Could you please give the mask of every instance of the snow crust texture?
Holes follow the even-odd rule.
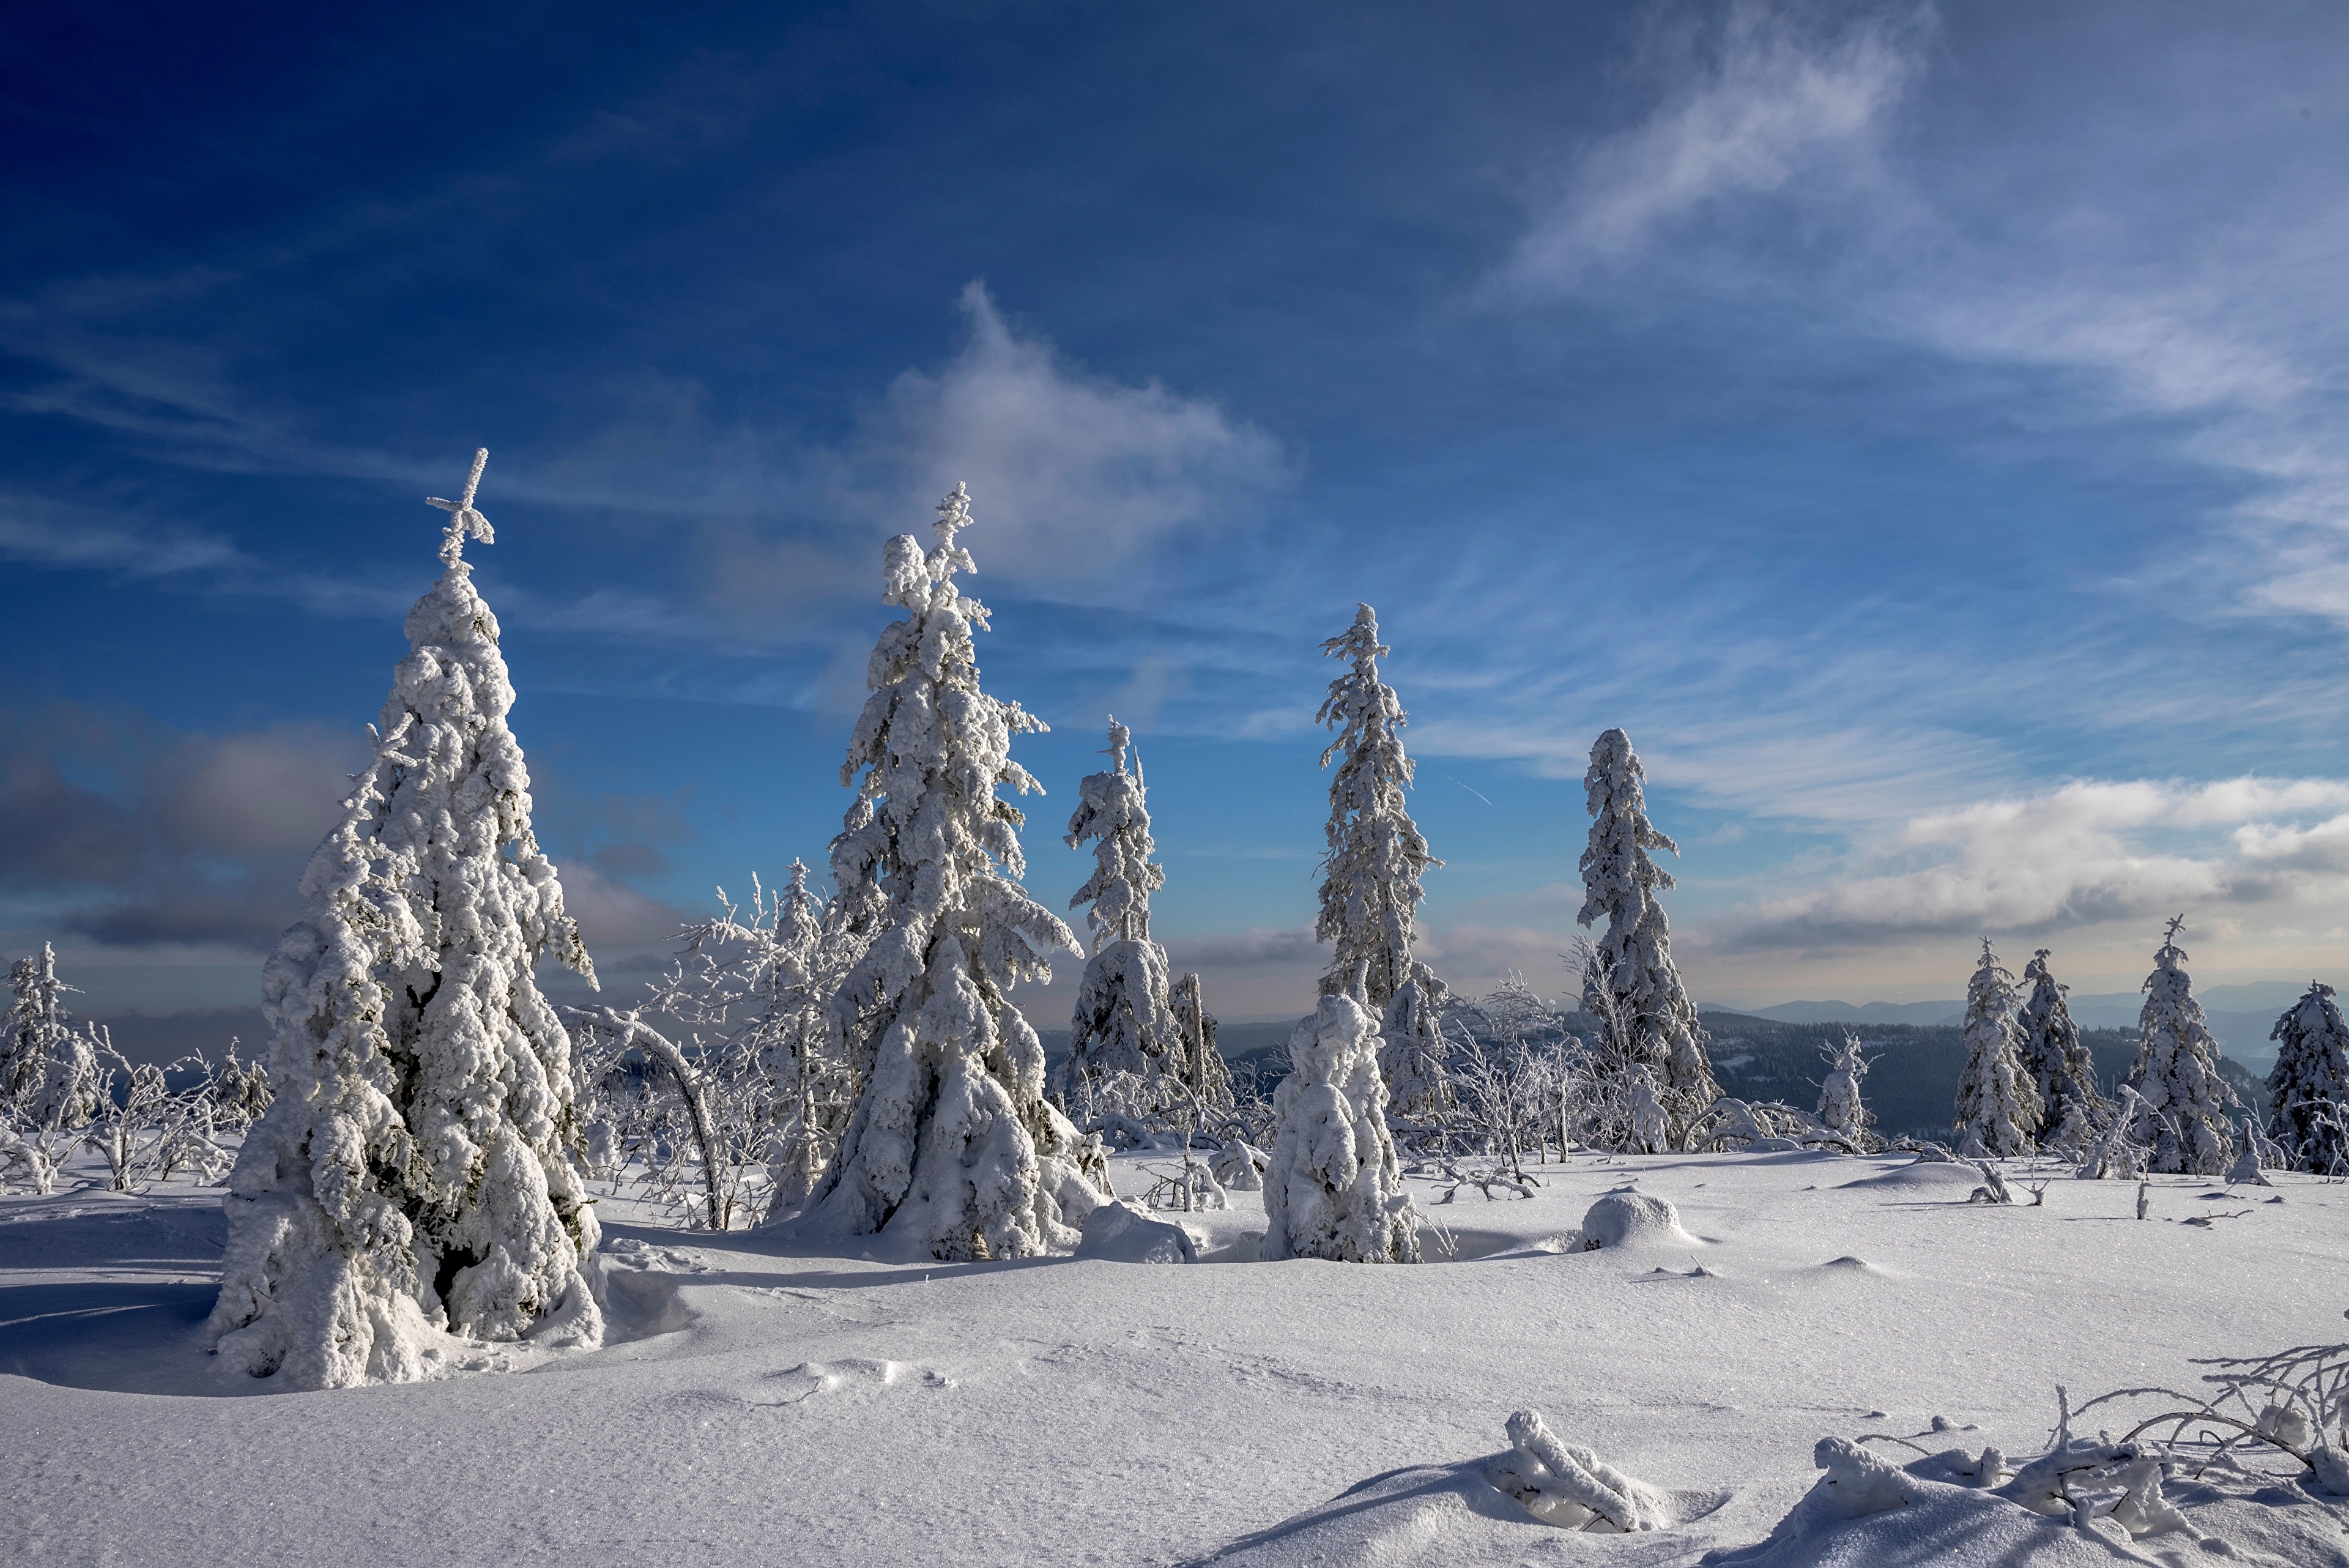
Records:
[[[479,456],[448,528],[441,576],[406,621],[409,644],[376,730],[375,757],[303,875],[304,915],[280,940],[262,975],[274,1101],[244,1141],[230,1183],[228,1242],[210,1333],[224,1363],[305,1389],[419,1377],[444,1355],[444,1335],[500,1342],[551,1334],[592,1345],[603,1329],[588,1272],[598,1229],[568,1157],[574,1126],[570,1042],[533,977],[543,956],[594,977],[553,866],[536,846],[524,758],[506,722],[513,701],[493,616],[474,588],[461,545],[492,535],[471,502],[486,453]]]

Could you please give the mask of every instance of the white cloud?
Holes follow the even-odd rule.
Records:
[[[1845,191],[1857,184],[1881,196],[1880,147],[1896,110],[1921,69],[1932,14],[1922,7],[1864,16],[1833,26],[1808,7],[1742,3],[1730,6],[1713,27],[1671,38],[1661,65],[1668,78],[1657,105],[1645,118],[1588,148],[1557,197],[1538,216],[1510,265],[1511,280],[1527,287],[1572,282],[1588,266],[1630,260],[1688,219],[1748,198],[1778,195],[1809,186]]]
[[[1848,950],[1896,943],[1922,935],[2045,931],[2151,919],[2186,908],[2209,928],[2260,911],[2333,904],[2349,898],[2349,781],[2241,778],[2208,783],[2078,781],[2043,793],[1993,800],[1919,816],[1857,855],[1847,871],[1814,888],[1733,909],[1707,923],[1708,940],[1719,948]]]
[[[1229,523],[1257,497],[1286,482],[1289,471],[1278,441],[1208,400],[1177,394],[1154,380],[1133,386],[1097,377],[1065,362],[1047,340],[1014,332],[982,283],[973,281],[960,296],[970,336],[961,351],[936,374],[911,369],[899,376],[844,462],[892,526],[917,528],[937,499],[960,481],[969,483],[978,525],[968,537],[983,575],[1012,576],[1024,587],[1098,583],[1179,529]]]

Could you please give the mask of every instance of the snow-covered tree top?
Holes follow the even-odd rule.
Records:
[[[1615,925],[1635,925],[1656,891],[1674,888],[1674,877],[1643,852],[1658,848],[1677,855],[1676,842],[1652,826],[1644,810],[1644,769],[1624,729],[1611,727],[1594,742],[1586,776],[1587,807],[1594,820],[1580,867],[1588,892],[1578,919],[1586,926],[1607,915]]]
[[[2140,988],[2148,993],[2148,1007],[2192,1006],[2199,1020],[2200,1006],[2190,996],[2190,979],[2179,966],[2190,957],[2175,940],[2184,923],[2182,913],[2168,919],[2163,943],[2155,955],[2156,968]]]
[[[444,565],[454,568],[461,564],[463,543],[468,535],[487,545],[495,542],[489,520],[473,506],[476,493],[487,463],[487,448],[477,449],[460,496],[453,501],[438,497],[427,497],[427,504],[450,514],[440,556]]]
[[[2011,1007],[2013,975],[1999,962],[1991,938],[1981,939],[1982,951],[1980,962],[1970,984],[1970,1002],[1978,1005],[1988,1003]]]
[[[1138,763],[1130,774],[1125,763],[1131,731],[1111,717],[1105,751],[1113,766],[1081,780],[1079,802],[1063,841],[1072,849],[1095,843],[1096,870],[1071,899],[1071,908],[1090,904],[1087,919],[1095,952],[1117,940],[1149,940],[1149,895],[1164,885],[1164,870],[1149,860],[1154,850],[1144,784]]]

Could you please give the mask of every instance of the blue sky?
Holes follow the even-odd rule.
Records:
[[[1982,933],[2097,991],[2133,988],[2176,909],[2206,981],[2333,975],[2349,930],[2349,758],[2341,737],[2349,577],[2343,429],[2349,14],[2326,5],[2066,5],[846,7],[58,8],[20,24],[0,73],[0,948],[54,939],[94,1011],[240,1005],[401,652],[400,615],[433,576],[440,494],[489,446],[479,581],[503,621],[544,838],[613,982],[634,986],[683,912],[824,847],[845,803],[835,772],[876,628],[879,548],[959,478],[974,491],[987,682],[1054,724],[1019,753],[1051,793],[1031,805],[1030,884],[1058,900],[1084,875],[1057,837],[1111,709],[1136,729],[1169,872],[1158,930],[1229,1016],[1294,1012],[1310,978],[1322,639],[1375,604],[1412,722],[1437,966],[1472,989],[1515,967],[1554,991],[1578,898],[1582,759],[1599,730],[1623,724],[1649,763],[1655,816],[1683,846],[1671,908],[1682,965],[1708,1000],[1957,996]]]

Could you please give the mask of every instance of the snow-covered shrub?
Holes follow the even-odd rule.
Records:
[[[1407,808],[1406,793],[1416,771],[1398,734],[1408,720],[1394,691],[1381,680],[1376,661],[1392,651],[1380,641],[1375,612],[1364,603],[1348,631],[1323,643],[1324,655],[1347,661],[1346,671],[1331,682],[1316,721],[1339,732],[1321,755],[1320,766],[1340,761],[1330,788],[1330,806],[1316,938],[1333,945],[1330,962],[1319,983],[1323,995],[1359,990],[1361,1005],[1378,1014],[1401,988],[1415,978],[1433,982],[1424,965],[1413,955],[1423,872],[1443,863],[1432,857]]]
[[[1520,1409],[1508,1418],[1506,1430],[1514,1448],[1487,1468],[1486,1474],[1495,1488],[1516,1500],[1539,1520],[1560,1528],[1604,1532],[1635,1532],[1669,1521],[1668,1500],[1661,1491],[1621,1472],[1587,1448],[1562,1442],[1547,1427],[1538,1412]]]
[[[572,1018],[586,1126],[583,1163],[609,1180],[630,1179],[641,1196],[682,1223],[719,1231],[759,1220],[774,1191],[770,1178],[774,1086],[755,1053],[732,1039],[682,1049],[644,1019],[640,1010],[565,1009]]]
[[[1405,1189],[1384,1115],[1386,1092],[1377,1068],[1371,1017],[1348,995],[1324,995],[1313,1014],[1300,1022],[1289,1039],[1293,1070],[1273,1096],[1278,1129],[1263,1186],[1268,1231],[1260,1253],[1265,1260],[1310,1257],[1349,1262],[1418,1262],[1414,1210]]]
[[[1596,1045],[1596,1072],[1602,1080],[1627,1080],[1639,1066],[1648,1068],[1667,1118],[1665,1142],[1674,1147],[1695,1117],[1720,1094],[1705,1053],[1705,1034],[1671,953],[1669,928],[1658,894],[1675,886],[1672,877],[1654,863],[1650,852],[1658,848],[1677,855],[1677,845],[1650,823],[1644,805],[1644,771],[1624,730],[1609,729],[1594,742],[1586,776],[1587,805],[1593,820],[1580,867],[1587,895],[1577,919],[1588,927],[1604,917],[1607,929],[1588,950],[1584,963],[1584,1010],[1609,1026]]]
[[[1442,980],[1423,970],[1399,986],[1384,1005],[1381,1024],[1380,1066],[1390,1091],[1392,1106],[1398,1116],[1438,1120],[1452,1107],[1453,1044],[1444,1026],[1449,992]]]
[[[1071,1023],[1071,1054],[1064,1070],[1068,1082],[1128,1072],[1151,1086],[1182,1052],[1181,1027],[1170,1006],[1168,965],[1164,949],[1149,935],[1149,895],[1164,885],[1164,869],[1150,861],[1153,849],[1144,782],[1137,758],[1131,772],[1126,764],[1130,731],[1112,719],[1107,732],[1112,767],[1084,777],[1064,841],[1071,849],[1093,843],[1096,868],[1070,901],[1072,908],[1086,906],[1091,953],[1079,985]]]
[[[202,1185],[216,1181],[230,1171],[233,1157],[217,1142],[220,1102],[213,1065],[198,1052],[167,1064],[133,1064],[113,1046],[109,1033],[101,1026],[90,1026],[88,1041],[98,1064],[96,1083],[98,1110],[82,1131],[83,1143],[105,1158],[112,1191],[140,1193],[186,1170]]]
[[[2049,950],[2037,950],[2022,976],[2031,988],[2016,1015],[2019,1062],[2038,1094],[2044,1110],[2036,1142],[2047,1148],[2076,1153],[2098,1134],[2113,1114],[2111,1105],[2099,1091],[2093,1060],[2068,1010],[2064,986],[2054,981],[2048,964]]]
[[[1873,1060],[1866,1055],[1863,1042],[1854,1033],[1846,1030],[1839,1044],[1824,1048],[1830,1067],[1822,1084],[1816,1115],[1819,1124],[1848,1139],[1857,1152],[1868,1152],[1881,1143],[1871,1132],[1876,1118],[1865,1103],[1860,1084]]]
[[[882,631],[868,666],[869,694],[841,773],[858,795],[833,847],[833,870],[843,898],[873,900],[873,940],[829,1003],[833,1039],[859,1078],[859,1096],[838,1152],[805,1210],[803,1233],[832,1238],[886,1232],[944,1260],[1027,1256],[1076,1242],[1071,1197],[1089,1212],[1073,1127],[1045,1101],[1043,1047],[1009,994],[1020,979],[1050,980],[1049,954],[1078,950],[1072,932],[1021,887],[1020,812],[996,792],[1040,787],[1009,755],[1012,735],[1043,729],[1041,722],[981,690],[971,633],[988,626],[984,606],[962,597],[954,577],[976,568],[955,535],[970,523],[968,492],[960,485],[940,506],[934,549],[903,535],[884,547],[884,601],[906,612]]]
[[[2139,1096],[2131,1136],[2150,1147],[2147,1168],[2155,1173],[2218,1176],[2230,1168],[2234,1153],[2229,1111],[2239,1103],[2217,1068],[2219,1051],[2181,963],[2188,956],[2174,940],[2184,921],[2182,916],[2172,919],[2144,988],[2148,997],[2141,1012],[2139,1050],[2127,1082]]]
[[[237,1367],[305,1389],[420,1376],[435,1352],[435,1330],[495,1341],[557,1333],[580,1344],[598,1341],[603,1320],[586,1272],[599,1233],[567,1152],[575,1127],[570,1041],[533,975],[543,956],[594,976],[554,872],[533,838],[527,768],[505,719],[513,701],[494,617],[473,587],[462,545],[492,535],[472,501],[487,453],[479,453],[460,499],[432,503],[450,514],[440,553],[445,572],[407,618],[411,651],[398,665],[374,742],[374,756],[302,877],[305,909],[264,965],[262,1004],[272,1029],[269,1108],[246,1136],[232,1179],[222,1289],[209,1327],[217,1352]]]
[[[1961,1155],[2006,1158],[2031,1151],[2041,1120],[2043,1102],[2021,1063],[2011,974],[1999,964],[1989,939],[1983,939],[1981,961],[1970,982],[1963,1032],[1968,1053],[1958,1087],[1954,1140]]]
[[[238,1038],[232,1037],[222,1063],[212,1070],[210,1078],[215,1123],[223,1133],[242,1134],[265,1112],[271,1101],[272,1094],[265,1067],[260,1061],[242,1061],[237,1054]]]
[[[2081,1152],[2076,1175],[2082,1179],[2138,1180],[2145,1175],[2151,1151],[2149,1145],[2138,1139],[2135,1130],[2146,1116],[2141,1098],[2135,1089],[2125,1084],[2119,1086],[2114,1116]]]
[[[2313,981],[2310,990],[2278,1019],[2270,1037],[2278,1044],[2278,1054],[2266,1082],[2271,1113],[2267,1135],[2288,1156],[2291,1169],[2330,1175],[2349,1171],[2349,1033],[2330,986]]]

